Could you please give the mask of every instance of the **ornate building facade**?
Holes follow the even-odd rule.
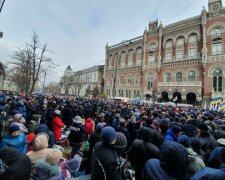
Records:
[[[222,0],[208,0],[208,12],[204,7],[200,15],[165,26],[157,21],[149,22],[148,29],[147,27],[142,36],[111,46],[106,45],[105,56],[104,85],[105,91],[109,97],[125,97],[133,99],[143,99],[148,100],[152,99],[164,102],[170,101],[177,96],[178,100],[177,103],[199,104],[207,102],[208,104],[210,99],[219,96],[225,97],[225,49],[224,45],[225,41],[225,9],[222,4]]]

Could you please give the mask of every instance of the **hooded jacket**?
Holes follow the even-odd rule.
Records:
[[[36,164],[36,161],[39,159],[45,158],[52,150],[51,148],[48,148],[48,138],[46,134],[42,133],[40,134],[38,134],[34,140],[33,145],[33,150],[27,153],[27,156],[30,158],[32,165]]]
[[[188,157],[187,150],[181,145],[175,142],[171,141],[165,141],[162,145],[160,151],[160,158],[159,160],[155,159],[151,159],[146,162],[143,172],[143,179],[146,180],[165,180],[165,179],[169,180],[173,180],[177,179],[181,180],[186,178],[186,169],[188,165]]]
[[[64,123],[62,121],[60,117],[56,117],[56,115],[53,119],[53,130],[55,141],[57,141],[61,138],[62,134],[62,128],[64,127]]]
[[[20,132],[18,136],[14,136],[8,135],[4,137],[2,141],[3,147],[5,146],[8,147],[12,147],[17,149],[24,154],[26,154],[26,153],[28,146],[28,145],[25,134],[21,132]]]
[[[166,131],[167,135],[166,134],[165,140],[168,140],[172,141],[177,142],[178,136],[173,132],[171,128]]]
[[[188,172],[189,177],[193,176],[195,173],[201,170],[205,167],[205,164],[203,160],[199,157],[197,153],[192,150],[191,148],[187,148],[188,156],[189,164],[187,170],[187,174]]]
[[[6,169],[6,171],[0,179],[3,180],[28,180],[30,175],[31,165],[30,159],[25,155],[24,155],[20,152],[14,148],[6,147],[0,149],[0,159],[8,166]]]
[[[40,160],[37,160],[35,168],[35,172],[33,176],[33,179],[36,180],[64,180],[65,178],[60,167],[56,165],[57,166],[53,166],[48,163],[43,159],[38,159]]]

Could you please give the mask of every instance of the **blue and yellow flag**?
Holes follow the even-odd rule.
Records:
[[[219,105],[219,106],[221,110],[225,109],[225,102],[224,102]]]
[[[221,103],[223,100],[223,98],[221,97],[217,97],[212,99],[210,104],[214,105],[217,104]]]

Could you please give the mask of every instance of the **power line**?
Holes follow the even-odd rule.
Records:
[[[179,11],[173,16],[168,20],[170,20],[174,18],[185,10],[192,6],[194,4],[200,0],[195,0],[193,1],[181,10]]]

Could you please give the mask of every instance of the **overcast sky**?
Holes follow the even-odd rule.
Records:
[[[75,70],[86,68],[95,65],[104,63],[105,53],[105,46],[108,41],[109,46],[116,44],[124,40],[128,40],[143,35],[144,30],[148,25],[149,21],[153,21],[157,18],[165,25],[187,18],[194,16],[199,15],[204,5],[208,9],[208,0],[118,0],[31,0],[7,0],[0,15],[0,31],[4,32],[4,36],[0,41],[0,61],[5,62],[11,60],[10,57],[17,47],[24,47],[25,42],[29,42],[34,29],[39,36],[40,41],[43,43],[47,42],[49,49],[54,53],[49,55],[53,58],[55,64],[59,65],[47,78],[47,82],[54,81],[58,81],[64,72],[65,68],[69,65]],[[223,0],[223,4],[225,4],[225,0]]]

